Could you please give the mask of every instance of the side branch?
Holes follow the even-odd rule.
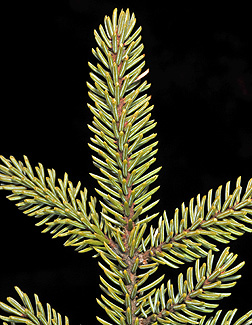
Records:
[[[4,164],[0,166],[0,181],[3,182],[0,187],[0,190],[8,190],[13,193],[6,197],[13,202],[19,202],[15,205],[27,215],[42,219],[35,226],[46,226],[42,233],[50,231],[54,238],[69,236],[64,246],[74,246],[78,252],[82,253],[91,250],[95,247],[104,247],[104,242],[108,243],[113,241],[107,234],[105,225],[101,226],[100,218],[96,210],[96,198],[91,197],[89,202],[87,196],[87,189],[80,190],[81,185],[80,181],[75,188],[65,172],[64,180],[58,179],[58,187],[56,183],[56,173],[54,169],[48,169],[48,176],[46,176],[42,163],[35,167],[36,175],[34,172],[27,157],[24,155],[24,164],[20,161],[18,162],[12,155],[9,160],[0,155],[0,158]]]
[[[231,268],[238,255],[229,252],[229,247],[226,247],[220,256],[214,268],[213,265],[214,256],[210,250],[207,256],[207,262],[200,265],[199,258],[195,263],[195,267],[189,267],[185,276],[181,273],[178,277],[178,293],[175,295],[174,287],[169,279],[166,289],[163,283],[153,296],[149,296],[146,300],[142,302],[142,306],[139,311],[140,315],[145,317],[140,319],[140,325],[145,325],[150,324],[156,321],[162,324],[176,322],[198,324],[197,319],[203,319],[202,313],[210,313],[220,305],[208,302],[213,301],[220,300],[231,295],[231,293],[221,292],[234,286],[241,275],[234,275],[244,266],[245,261]]]
[[[8,305],[0,301],[0,308],[9,315],[7,316],[0,315],[0,319],[4,321],[3,324],[7,325],[6,321],[11,324],[16,324],[21,323],[29,325],[51,324],[60,325],[69,325],[69,320],[66,315],[63,320],[62,317],[59,313],[57,313],[47,302],[46,309],[45,309],[40,301],[38,296],[34,293],[35,303],[35,310],[27,294],[23,292],[17,287],[15,288],[21,300],[21,304],[17,301],[11,297],[7,297]]]
[[[182,203],[181,218],[179,215],[179,209],[175,210],[174,218],[169,221],[165,212],[159,220],[159,226],[155,231],[151,226],[150,233],[146,239],[142,240],[142,244],[139,249],[142,254],[140,264],[145,264],[153,261],[165,264],[175,268],[184,261],[190,262],[197,258],[203,257],[207,255],[207,250],[211,249],[218,252],[216,245],[202,237],[207,236],[217,241],[224,243],[228,243],[247,232],[252,232],[251,228],[247,227],[244,223],[252,224],[252,219],[247,215],[252,215],[252,178],[248,183],[245,193],[241,196],[240,178],[238,178],[236,188],[232,194],[229,194],[230,182],[227,183],[225,193],[225,201],[221,205],[221,186],[217,189],[214,201],[212,203],[212,191],[209,191],[208,196],[204,196],[201,201],[199,194],[197,198],[197,205],[194,206],[192,198],[188,208]],[[207,210],[205,213],[205,204],[207,204]]]

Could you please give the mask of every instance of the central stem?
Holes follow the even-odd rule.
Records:
[[[125,286],[128,293],[125,292],[126,318],[128,324],[135,324],[136,298],[136,287],[137,277],[135,273],[132,269],[136,260],[135,254],[131,252],[131,248],[129,244],[131,233],[134,228],[134,223],[132,219],[134,215],[134,205],[133,200],[129,200],[132,194],[132,184],[129,186],[129,181],[131,174],[129,171],[130,161],[130,156],[128,153],[128,148],[129,142],[127,138],[120,147],[119,140],[117,138],[117,151],[121,161],[122,168],[120,172],[121,180],[118,175],[118,179],[121,184],[122,190],[121,195],[122,205],[124,209],[123,217],[127,223],[124,228],[123,242],[125,247],[125,252],[121,254],[124,261],[128,266],[124,272],[127,272],[126,278],[127,278]],[[125,129],[127,123],[124,115],[126,115],[124,110],[125,98],[121,97],[116,107],[118,116],[118,120],[116,124],[118,132],[123,140],[126,132]],[[122,64],[122,60],[117,66],[117,71],[119,87],[119,92],[120,94],[125,78],[119,77],[123,62]],[[117,32],[117,53],[120,45],[120,37]],[[116,53],[112,53],[113,62],[115,67],[117,57]]]

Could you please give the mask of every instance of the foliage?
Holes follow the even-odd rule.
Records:
[[[212,316],[205,317],[220,305],[215,302],[231,295],[225,290],[234,286],[241,275],[236,274],[245,263],[234,264],[238,255],[229,251],[229,246],[219,253],[218,242],[226,244],[247,232],[252,232],[248,225],[252,223],[252,178],[242,192],[241,178],[237,179],[235,188],[231,191],[229,181],[225,186],[224,193],[221,185],[214,193],[211,189],[206,196],[192,198],[187,206],[183,203],[180,209],[175,210],[173,218],[168,218],[167,214],[149,213],[159,200],[152,201],[152,197],[160,187],[153,187],[161,167],[152,168],[157,150],[156,133],[150,133],[157,123],[150,118],[153,107],[149,102],[152,97],[145,94],[151,85],[142,80],[148,73],[148,69],[143,71],[145,64],[140,32],[141,26],[134,31],[136,20],[133,13],[121,11],[119,16],[115,8],[112,17],[105,16],[104,22],[94,34],[98,46],[92,52],[98,62],[96,66],[89,62],[91,82],[86,82],[93,105],[87,104],[94,116],[92,124],[87,127],[94,133],[89,146],[95,153],[92,160],[101,173],[92,175],[100,187],[95,190],[100,197],[99,206],[96,197],[88,197],[86,187],[81,191],[81,183],[73,185],[66,172],[63,179],[57,179],[55,170],[49,168],[46,173],[41,163],[33,169],[25,155],[24,162],[18,161],[12,156],[8,160],[1,155],[0,175],[1,189],[11,191],[7,198],[15,202],[17,207],[26,214],[40,220],[35,225],[44,227],[43,232],[50,232],[54,237],[66,237],[65,246],[72,246],[80,253],[93,251],[104,274],[100,277],[103,294],[97,302],[104,309],[110,320],[96,319],[103,325],[120,324],[181,324],[185,323],[207,325],[218,324],[221,313],[220,309]],[[62,318],[47,303],[47,313],[35,294],[35,312],[29,297],[16,286],[22,305],[12,298],[7,298],[9,305],[0,302],[0,308],[10,316],[0,316],[4,323],[51,324],[62,324]],[[179,273],[175,291],[174,286],[169,279],[167,284],[163,283],[164,275],[154,278],[160,264],[174,268],[178,268],[186,262],[193,262],[195,266],[190,266],[185,274]],[[247,325],[252,323],[252,310],[233,323],[233,319],[237,309],[228,311],[223,317],[221,324]],[[157,219],[156,229],[150,222]],[[201,258],[206,258],[206,262],[201,263]],[[64,324],[68,324],[67,316]]]

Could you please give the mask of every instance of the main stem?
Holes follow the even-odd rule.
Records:
[[[132,270],[136,257],[136,251],[131,258],[130,249],[128,242],[131,232],[134,227],[134,223],[132,219],[134,215],[134,205],[133,201],[130,207],[129,203],[127,209],[125,206],[129,201],[130,197],[132,193],[132,185],[128,186],[128,182],[131,175],[130,171],[129,173],[130,158],[127,152],[126,161],[125,163],[125,156],[123,160],[123,150],[120,150],[119,141],[120,139],[116,140],[118,149],[116,149],[122,162],[122,164],[126,165],[127,170],[127,174],[121,170],[123,177],[124,186],[125,186],[127,190],[123,192],[123,185],[122,188],[122,193],[121,193],[124,209],[124,214],[123,216],[126,223],[124,231],[123,241],[125,248],[125,252],[120,254],[127,265],[126,271],[129,277],[129,282],[125,285],[127,289],[130,299],[130,317],[127,317],[127,324],[135,324],[135,320],[136,318],[135,314],[136,308],[136,296],[132,298],[131,295],[135,285],[137,281],[137,276]],[[119,125],[125,102],[125,97],[119,99],[121,100],[117,106],[118,120],[116,124],[119,131]],[[121,90],[124,78],[119,76],[122,65],[122,60],[118,66],[118,77],[119,89]],[[119,47],[120,37],[116,30],[117,36],[117,50]],[[117,55],[116,53],[112,53],[113,62],[116,62]],[[128,145],[128,139],[123,145]],[[127,316],[127,310],[126,313]]]

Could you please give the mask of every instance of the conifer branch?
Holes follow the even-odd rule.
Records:
[[[170,266],[170,267],[177,268],[185,262],[191,262],[196,258],[205,257],[208,250],[219,251],[216,245],[205,239],[205,235],[219,242],[226,244],[247,232],[252,232],[251,228],[245,225],[245,223],[252,224],[252,218],[248,217],[252,214],[252,178],[248,183],[243,195],[242,196],[241,178],[239,177],[236,183],[236,187],[231,195],[230,192],[230,182],[227,183],[225,189],[225,196],[223,199],[221,193],[222,186],[219,186],[215,193],[215,198],[212,200],[212,190],[209,191],[207,196],[203,196],[201,200],[199,194],[197,197],[197,204],[194,206],[194,198],[191,199],[188,207],[183,203],[181,207],[181,214],[177,208],[174,214],[174,218],[169,220],[165,212],[159,219],[159,226],[156,230],[151,226],[150,233],[142,242],[139,251],[144,253],[142,263],[153,261]],[[223,200],[223,205],[220,201]]]
[[[69,320],[66,315],[63,321],[61,314],[57,313],[47,302],[46,307],[46,311],[40,301],[38,296],[34,293],[35,303],[35,311],[31,301],[27,294],[23,292],[16,286],[15,288],[21,300],[21,304],[17,301],[11,297],[7,298],[9,305],[0,301],[0,308],[8,314],[8,316],[1,316],[0,314],[0,319],[4,321],[3,324],[6,325],[8,324],[6,322],[13,324],[19,323],[23,323],[29,325],[47,325],[51,324],[58,325],[69,325]]]
[[[36,226],[46,226],[42,232],[44,233],[49,231],[53,234],[53,238],[66,236],[70,236],[64,244],[66,246],[75,246],[77,251],[82,253],[93,249],[94,246],[103,246],[103,242],[110,242],[105,231],[101,231],[106,226],[102,224],[96,211],[96,198],[91,197],[88,202],[86,187],[82,192],[80,182],[74,187],[71,181],[68,180],[68,175],[66,172],[63,180],[58,179],[58,187],[56,183],[56,173],[54,169],[48,169],[48,176],[46,176],[42,163],[35,167],[36,175],[27,157],[24,156],[24,164],[20,161],[18,162],[12,155],[9,160],[0,155],[0,157],[4,165],[0,164],[0,182],[2,182],[0,190],[9,190],[13,194],[6,196],[10,201],[17,202],[16,205],[25,215],[43,219],[36,223]]]
[[[222,311],[223,310],[218,310],[215,314],[207,319],[206,320],[206,316],[205,316],[200,320],[199,325],[207,325],[209,324],[214,325],[218,325],[218,324],[223,325],[227,324],[230,325],[248,325],[252,323],[252,319],[251,318],[252,314],[252,310],[251,310],[235,321],[233,319],[237,311],[237,309],[233,309],[235,310],[230,310],[227,312],[226,313],[222,319],[222,320],[221,324],[219,319]]]
[[[100,197],[100,211],[97,210],[97,199],[91,196],[88,202],[86,189],[80,190],[80,181],[74,188],[66,173],[63,180],[59,179],[56,185],[56,171],[48,169],[47,178],[42,163],[35,167],[36,175],[30,164],[28,158],[24,156],[24,164],[11,156],[9,160],[1,156],[0,174],[1,190],[9,190],[13,192],[8,197],[27,215],[42,219],[36,225],[45,225],[43,232],[50,232],[54,237],[69,237],[64,245],[76,247],[77,252],[95,251],[94,257],[101,258],[98,263],[104,274],[100,276],[102,295],[97,301],[109,317],[110,322],[97,317],[98,321],[104,325],[128,325],[187,324],[214,325],[220,317],[221,310],[208,319],[201,313],[212,313],[219,305],[208,301],[219,300],[231,294],[218,291],[233,287],[241,276],[235,274],[243,266],[244,262],[230,268],[238,256],[229,252],[229,247],[224,249],[214,267],[214,253],[220,250],[204,236],[226,244],[247,232],[252,231],[245,223],[252,224],[252,178],[248,183],[246,190],[242,195],[241,178],[237,179],[235,190],[230,195],[230,182],[226,183],[224,199],[221,193],[222,185],[217,189],[213,199],[211,189],[206,196],[191,199],[188,207],[183,203],[180,211],[176,208],[173,219],[169,219],[165,212],[159,218],[157,229],[148,224],[160,213],[149,213],[159,200],[151,200],[160,186],[152,187],[157,178],[161,167],[152,168],[157,150],[156,133],[151,133],[157,123],[150,118],[153,105],[149,106],[151,97],[145,93],[151,85],[142,79],[148,74],[149,69],[143,70],[145,63],[140,33],[141,26],[134,32],[136,21],[134,13],[130,14],[129,9],[118,13],[116,8],[111,17],[105,15],[104,26],[99,25],[99,32],[95,30],[94,35],[98,46],[91,51],[98,62],[96,66],[89,62],[91,83],[87,82],[89,90],[88,94],[94,105],[87,104],[93,115],[92,125],[87,125],[93,133],[89,146],[95,153],[93,159],[94,165],[101,171],[98,175],[91,173],[92,177],[97,180],[99,186],[96,190]],[[47,317],[36,295],[36,313],[34,312],[28,297],[20,289],[16,289],[23,303],[23,307],[10,297],[8,300],[12,307],[0,302],[0,307],[12,316],[0,316],[3,322],[35,324],[62,324],[61,317],[47,305]],[[185,277],[181,272],[178,278],[178,293],[174,294],[174,288],[169,279],[166,286],[162,282],[165,275],[153,278],[160,264],[175,268],[186,262],[195,261],[195,267],[189,267]],[[237,320],[234,325],[251,325],[252,310]],[[236,310],[230,310],[224,317],[221,325],[231,324]],[[206,262],[200,265],[201,257],[206,258]]]
[[[234,286],[241,275],[234,275],[246,262],[240,263],[234,267],[232,265],[237,258],[237,254],[229,253],[229,246],[223,250],[214,268],[213,265],[214,255],[210,249],[207,256],[207,262],[200,265],[200,260],[196,259],[195,267],[189,267],[185,276],[180,272],[177,283],[179,293],[175,294],[173,285],[169,279],[166,289],[164,284],[147,299],[138,313],[146,318],[141,324],[149,324],[156,321],[165,323],[165,321],[197,324],[197,318],[200,319],[203,317],[200,313],[210,313],[220,305],[210,302],[222,299],[231,295],[231,293],[225,293],[221,291]]]
[[[93,156],[95,166],[99,168],[102,176],[91,174],[98,182],[101,188],[96,190],[103,200],[101,203],[107,214],[116,219],[115,225],[120,226],[124,229],[126,224],[125,240],[129,237],[129,231],[139,222],[139,216],[145,213],[158,203],[158,201],[150,202],[153,194],[157,191],[158,187],[150,191],[149,187],[157,178],[158,168],[146,173],[155,161],[154,154],[158,151],[153,149],[157,143],[151,141],[156,137],[156,133],[144,136],[155,127],[156,123],[150,119],[153,106],[149,106],[150,97],[143,93],[151,86],[141,79],[148,74],[148,70],[142,73],[142,69],[145,64],[143,51],[144,46],[141,42],[140,29],[130,36],[136,21],[134,13],[130,16],[129,8],[118,15],[116,8],[111,19],[105,16],[105,31],[101,24],[99,28],[100,34],[95,30],[94,34],[98,47],[91,51],[99,62],[96,68],[92,63],[88,63],[92,71],[90,74],[93,84],[87,83],[89,90],[89,96],[93,101],[95,106],[87,104],[94,116],[93,126],[89,125],[90,129],[94,134],[89,145],[100,157]]]

